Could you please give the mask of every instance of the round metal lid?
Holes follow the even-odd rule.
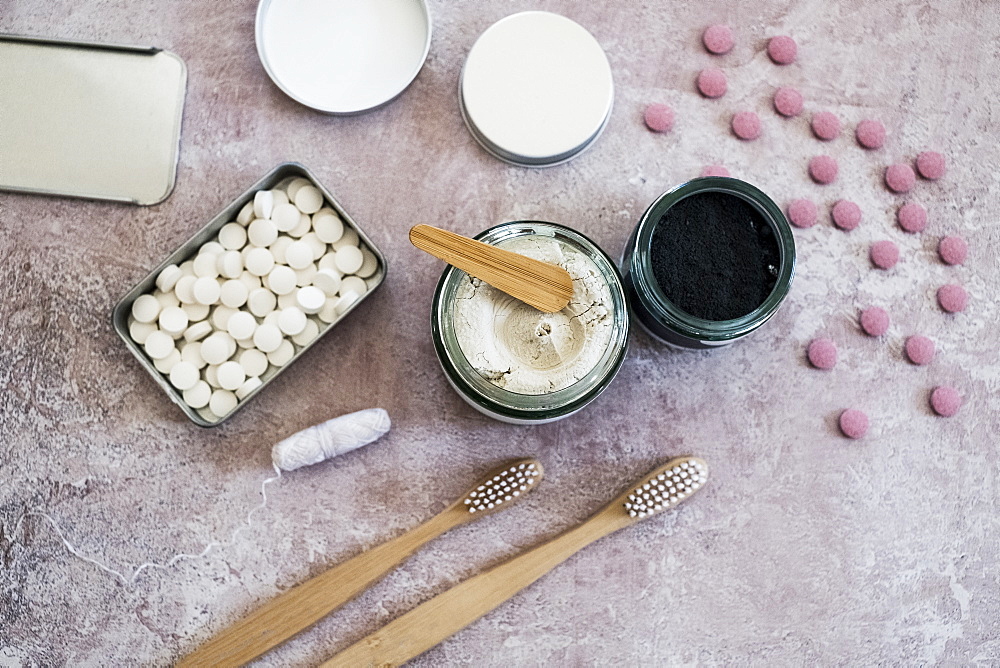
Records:
[[[256,19],[256,46],[261,61],[269,76],[282,91],[304,105],[330,114],[353,114],[373,109],[395,98],[413,81],[423,65],[430,45],[431,23],[425,0],[260,0]]]
[[[547,12],[529,11],[508,16],[489,27],[477,40],[470,51],[463,69],[460,85],[460,106],[470,131],[483,147],[499,158],[518,165],[540,167],[558,164],[574,157],[596,140],[610,116],[614,92],[610,65],[601,46],[585,28],[563,16]]]

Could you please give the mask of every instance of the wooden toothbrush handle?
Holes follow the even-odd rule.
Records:
[[[310,626],[366,589],[427,542],[466,520],[463,515],[450,508],[421,525],[398,537],[360,554],[285,592],[233,625],[179,662],[177,666],[238,666],[246,663]]]
[[[604,536],[632,523],[620,507],[609,506],[582,524],[553,539],[467,580],[438,595],[352,645],[323,664],[323,668],[353,668],[361,666],[398,666],[426,651],[492,610],[541,577],[584,547]]]

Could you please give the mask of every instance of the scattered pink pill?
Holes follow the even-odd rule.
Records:
[[[898,163],[890,166],[886,169],[885,176],[885,182],[888,188],[897,193],[904,193],[910,191],[915,183],[915,175],[913,170],[909,165]]]
[[[816,182],[822,184],[828,184],[833,182],[836,178],[839,170],[837,162],[834,158],[824,155],[814,157],[810,160],[808,168],[810,177]]]
[[[777,36],[771,38],[768,43],[767,50],[769,56],[774,63],[781,65],[786,65],[795,61],[797,54],[797,44],[791,37],[785,36]]]
[[[881,122],[871,119],[865,119],[860,122],[856,129],[856,138],[858,142],[862,147],[870,149],[877,149],[883,146],[886,136],[886,131],[884,126]]]
[[[827,370],[831,369],[836,365],[837,359],[837,348],[835,343],[829,338],[818,338],[811,341],[807,349],[807,357],[811,365],[818,369]]]
[[[937,300],[941,308],[947,312],[952,313],[961,312],[966,308],[968,301],[968,295],[965,289],[961,285],[955,284],[946,284],[937,290]]]
[[[657,103],[648,105],[644,113],[644,122],[649,129],[655,132],[666,132],[672,129],[674,121],[674,112],[672,108],[667,105]]]
[[[727,79],[725,73],[721,70],[717,68],[706,68],[699,73],[696,83],[698,89],[703,96],[710,98],[718,98],[724,95],[727,90]]]
[[[833,207],[831,213],[834,224],[839,228],[846,231],[850,231],[857,228],[862,218],[862,213],[860,208],[856,203],[846,200],[838,200]]]
[[[919,335],[914,335],[907,338],[904,346],[906,355],[913,364],[920,365],[926,365],[932,361],[935,353],[935,348],[934,344],[929,338]]]
[[[943,417],[951,417],[958,413],[962,403],[962,399],[958,392],[954,387],[948,386],[938,386],[932,392],[930,398],[930,403],[934,412]]]
[[[791,87],[781,87],[775,92],[773,100],[773,106],[778,113],[786,117],[793,117],[799,115],[803,108],[803,99],[801,94],[795,89]]]
[[[927,212],[921,205],[914,203],[906,203],[897,212],[897,221],[900,227],[907,232],[914,233],[921,232],[926,228],[927,220]]]
[[[749,141],[759,138],[761,131],[761,125],[759,117],[755,112],[749,111],[742,111],[734,115],[731,125],[734,133],[740,139]]]
[[[968,248],[967,244],[963,238],[956,236],[947,236],[942,238],[939,244],[938,251],[942,261],[950,265],[959,265],[963,264],[967,256]]]
[[[899,250],[894,242],[887,240],[882,240],[873,243],[870,249],[870,258],[872,263],[877,267],[881,269],[890,269],[899,261]]]
[[[701,175],[703,177],[708,177],[712,176],[717,177],[730,177],[730,173],[728,169],[721,165],[708,165],[702,170]]]
[[[710,26],[703,33],[702,40],[705,47],[709,52],[719,55],[727,53],[733,49],[734,41],[731,29],[725,25],[718,24]]]
[[[814,225],[817,221],[817,206],[811,200],[805,199],[796,199],[790,203],[787,210],[789,221],[795,226],[801,228],[808,228]]]
[[[859,439],[866,435],[869,428],[869,418],[865,413],[857,409],[847,409],[841,413],[839,420],[839,425],[841,430],[844,435],[852,439]]]
[[[888,331],[890,320],[888,313],[880,307],[870,307],[861,312],[860,321],[862,328],[868,336],[877,337],[881,336]]]
[[[817,138],[827,141],[835,139],[839,135],[841,127],[839,118],[831,112],[819,112],[813,115],[811,122],[811,127],[814,134]]]
[[[924,151],[917,155],[916,164],[917,170],[922,177],[926,179],[934,180],[938,179],[944,175],[946,169],[944,156],[940,153],[932,151]]]

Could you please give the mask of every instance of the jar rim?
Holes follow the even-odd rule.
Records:
[[[519,421],[542,422],[568,416],[592,401],[610,384],[624,361],[628,341],[629,307],[620,273],[615,263],[597,244],[581,233],[556,223],[529,220],[507,222],[490,227],[473,238],[488,243],[496,243],[512,238],[531,235],[548,236],[569,244],[586,255],[596,265],[607,282],[613,306],[611,337],[601,358],[583,377],[565,388],[544,394],[521,394],[494,385],[473,367],[458,344],[452,321],[452,298],[465,272],[451,266],[445,268],[436,286],[431,313],[432,339],[438,359],[449,380],[465,399],[484,412]]]
[[[791,229],[781,209],[763,192],[751,184],[731,177],[701,177],[685,182],[662,194],[647,208],[637,225],[633,250],[625,260],[638,289],[635,291],[642,307],[653,319],[687,337],[709,342],[722,343],[741,337],[757,328],[773,316],[789,291],[795,271],[796,257],[794,239]],[[775,285],[762,303],[749,313],[734,319],[714,321],[697,317],[679,308],[666,295],[653,275],[651,254],[652,236],[661,218],[671,207],[688,197],[705,192],[720,192],[738,197],[752,206],[761,214],[774,231],[778,244],[780,263]]]

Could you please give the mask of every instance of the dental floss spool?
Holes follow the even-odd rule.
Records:
[[[142,571],[148,568],[166,570],[182,560],[204,557],[216,546],[232,545],[241,531],[251,527],[252,515],[267,505],[266,486],[282,477],[282,470],[290,471],[320,462],[357,449],[375,441],[389,431],[391,422],[387,412],[381,408],[372,408],[346,414],[300,431],[274,445],[272,449],[272,464],[276,475],[266,478],[261,484],[262,502],[247,513],[246,525],[237,527],[226,544],[213,540],[199,554],[179,553],[165,563],[147,562],[137,567],[128,578],[123,573],[79,552],[66,538],[56,521],[48,514],[39,510],[26,511],[19,517],[11,532],[3,532],[10,537],[16,534],[27,516],[41,517],[48,521],[67,550],[76,557],[95,566],[120,580],[125,587],[133,587]]]
[[[372,408],[341,416],[298,432],[275,445],[272,450],[272,460],[275,467],[281,470],[290,471],[326,460],[354,450],[376,440],[389,431],[391,424],[387,411],[380,408]]]

